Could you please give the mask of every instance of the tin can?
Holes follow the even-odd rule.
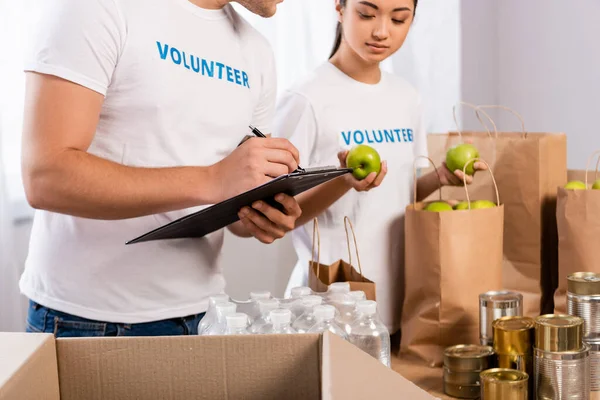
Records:
[[[503,317],[493,322],[494,338],[494,350],[497,355],[499,368],[517,370],[525,373],[531,378],[527,381],[529,386],[528,391],[530,396],[533,396],[534,391],[533,380],[534,363],[533,350],[533,346],[535,339],[535,321],[530,317]]]
[[[600,342],[600,274],[592,273],[575,273],[567,277],[568,281],[567,304],[568,314],[580,317],[584,319],[584,340],[591,342]]]
[[[550,400],[589,400],[590,396],[590,347],[586,343],[579,351],[555,352],[550,352],[535,348],[535,388],[537,395],[537,399]]]
[[[596,396],[600,399],[600,343],[587,343],[590,347],[590,385],[592,393],[592,396]]]
[[[566,315],[548,314],[536,318],[535,337],[535,348],[547,352],[571,352],[580,350],[583,342],[583,329],[584,321],[581,317]]]
[[[481,400],[528,400],[528,389],[529,375],[525,372],[509,369],[491,369],[482,372],[480,376],[481,384]]]
[[[507,316],[522,316],[523,312],[523,296],[519,293],[507,291],[492,291],[479,295],[480,309],[480,343],[483,345],[493,346],[493,322],[498,319]]]
[[[480,395],[480,372],[487,369],[492,368],[496,365],[495,355],[492,347],[488,346],[472,345],[460,345],[447,348],[444,353],[444,392],[448,395],[453,397],[469,399],[477,399]]]

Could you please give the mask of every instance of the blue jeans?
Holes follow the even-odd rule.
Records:
[[[165,336],[198,335],[198,326],[205,313],[190,316],[146,323],[130,324],[112,323],[85,319],[45,307],[31,300],[29,304],[26,332],[51,333],[58,337],[98,337],[121,336]]]

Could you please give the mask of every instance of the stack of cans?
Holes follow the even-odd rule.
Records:
[[[526,372],[508,369],[491,369],[480,373],[481,389],[481,400],[528,400],[528,386],[529,376]]]
[[[583,342],[583,319],[579,317],[566,315],[543,315],[535,319],[535,391],[538,399],[550,400],[563,399],[589,400],[590,396],[590,347]]]
[[[489,346],[471,345],[459,345],[447,348],[444,353],[444,392],[449,396],[466,399],[478,399],[481,393],[480,372],[496,367],[496,360],[493,348]]]
[[[568,309],[568,314],[580,317],[584,320],[584,324],[583,341],[590,346],[590,366],[591,370],[590,381],[592,400],[600,400],[600,274],[592,273],[575,273],[567,277],[568,281],[567,303]]]
[[[493,322],[500,318],[510,316],[523,316],[523,296],[519,293],[507,291],[492,291],[479,295],[480,311],[480,341],[481,345],[493,346]]]
[[[534,362],[533,357],[533,348],[535,336],[535,322],[532,318],[526,317],[519,316],[515,317],[504,317],[493,321],[494,350],[498,358],[498,368],[515,370],[523,372],[529,376],[528,383],[528,391],[531,397],[534,394],[533,379]]]

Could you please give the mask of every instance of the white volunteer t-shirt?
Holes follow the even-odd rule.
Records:
[[[357,237],[360,259],[364,275],[376,283],[379,313],[389,330],[399,329],[403,284],[404,244],[404,209],[412,201],[413,187],[413,164],[417,155],[426,155],[426,134],[422,127],[422,114],[419,95],[407,82],[396,76],[383,72],[380,83],[372,85],[361,83],[344,74],[331,63],[327,62],[314,71],[307,79],[284,93],[277,110],[274,133],[289,139],[299,148],[302,166],[340,165],[336,153],[359,144],[366,144],[375,148],[388,164],[388,174],[380,187],[367,192],[350,191],[318,217],[321,242],[320,263],[330,264],[340,259],[349,260],[343,218],[348,215],[354,226]],[[299,259],[287,288],[307,284],[309,262],[311,258],[313,222],[293,230],[293,242]],[[358,268],[354,252],[351,261]]]
[[[58,76],[105,95],[97,130],[89,153],[124,165],[142,167],[207,166],[216,163],[231,153],[253,124],[265,132],[270,132],[275,105],[276,90],[274,58],[267,41],[228,5],[220,10],[204,10],[185,0],[38,0],[35,5],[34,32],[25,70]],[[112,322],[139,323],[205,312],[209,296],[223,291],[225,284],[219,260],[223,239],[223,230],[203,238],[151,242],[126,246],[126,241],[199,209],[195,208],[144,217],[117,221],[92,220],[43,211],[36,211],[27,262],[20,286],[25,295],[45,306],[86,318]]]

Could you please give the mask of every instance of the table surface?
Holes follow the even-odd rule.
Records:
[[[400,374],[407,379],[411,381],[424,390],[430,393],[430,394],[443,400],[455,400],[455,398],[445,395],[443,391],[443,372],[442,368],[432,368],[425,365],[422,365],[411,363],[399,358],[396,354],[392,354],[392,369]]]

